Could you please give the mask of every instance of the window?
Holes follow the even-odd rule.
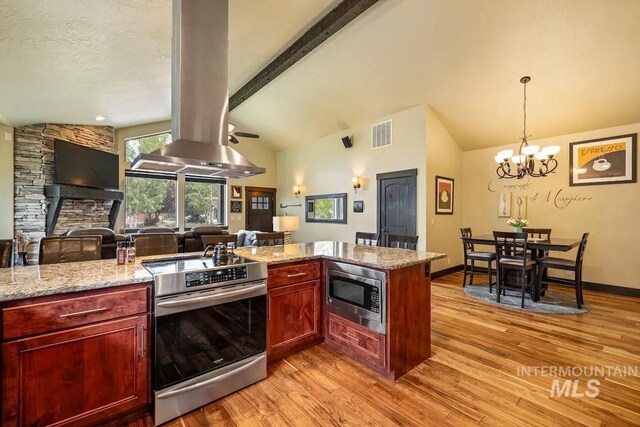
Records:
[[[224,224],[225,203],[224,198],[225,181],[204,178],[186,177],[184,202],[185,204],[185,228],[189,228],[200,225],[219,224]]]
[[[306,207],[305,206],[306,212],[305,218],[306,222],[316,222],[339,223],[347,224],[347,211],[346,207],[347,197],[347,193],[341,193],[339,194],[334,194],[307,196],[305,197]]]
[[[172,138],[170,131],[161,133],[138,137],[127,139],[125,139],[125,158],[126,162],[131,162],[141,153],[147,154],[171,142]]]
[[[251,200],[252,207],[250,207],[254,210],[269,210],[269,197],[252,197]]]
[[[125,196],[126,228],[139,228],[147,226],[156,226],[177,227],[176,208],[176,185],[177,181],[175,176],[158,175],[127,171],[125,179]]]

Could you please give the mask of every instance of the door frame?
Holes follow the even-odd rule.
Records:
[[[376,174],[377,199],[376,202],[376,228],[381,240],[384,238],[381,229],[381,217],[380,213],[382,188],[381,181],[386,179],[399,178],[416,178],[416,188],[415,195],[416,199],[415,204],[416,208],[414,224],[414,228],[417,236],[417,225],[418,220],[417,213],[418,206],[417,202],[418,196],[417,182],[418,168],[410,169]]]
[[[247,228],[250,203],[249,196],[249,192],[255,191],[268,193],[272,193],[273,201],[272,205],[273,207],[273,216],[277,215],[276,204],[276,198],[277,188],[266,187],[246,186],[244,188],[244,192],[245,210],[244,208],[245,216],[245,228]]]

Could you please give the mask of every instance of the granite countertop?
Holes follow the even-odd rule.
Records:
[[[170,257],[164,255],[148,257],[137,257],[135,264],[118,266],[115,259],[34,266],[8,268],[0,269],[0,302],[49,295],[149,282],[153,279],[151,275],[142,265],[142,261]],[[392,270],[446,257],[446,254],[413,251],[357,245],[349,243],[327,241],[258,248],[252,247],[235,249],[235,254],[259,261],[265,261],[268,265],[323,258],[357,264],[383,270]],[[177,257],[189,257],[202,255],[198,253],[177,254]]]
[[[282,246],[259,247],[245,247],[236,249],[235,253],[247,258],[266,262],[270,265],[284,263],[316,259],[328,259],[361,265],[382,270],[393,270],[438,259],[445,258],[447,254],[416,251],[392,248],[358,245],[351,243],[328,241],[322,241],[308,243],[290,244]]]

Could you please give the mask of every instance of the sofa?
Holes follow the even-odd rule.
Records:
[[[135,233],[129,235],[129,240],[134,240],[133,236],[143,234],[175,234],[177,238],[178,252],[185,252],[185,242],[184,233],[177,232],[173,229],[168,227],[156,226],[151,226],[149,227],[145,227],[140,229]]]
[[[204,250],[204,245],[202,240],[202,236],[213,235],[229,235],[229,232],[224,230],[219,227],[215,226],[198,226],[193,228],[189,231],[183,233],[184,245],[184,252],[198,252]]]
[[[81,228],[68,231],[63,236],[75,237],[92,236],[98,236],[102,237],[101,252],[101,259],[114,259],[116,256],[117,243],[126,241],[127,239],[124,235],[118,234],[106,227],[91,227],[87,228]]]

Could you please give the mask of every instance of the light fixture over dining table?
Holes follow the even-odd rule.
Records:
[[[514,155],[514,150],[505,150],[498,152],[494,159],[499,165],[496,171],[497,175],[501,178],[511,179],[514,178],[521,179],[527,176],[536,177],[542,177],[554,172],[557,167],[557,162],[554,156],[558,154],[560,150],[560,146],[549,146],[542,148],[538,145],[529,145],[526,130],[526,121],[527,117],[526,112],[526,86],[531,80],[531,76],[524,76],[519,81],[524,85],[523,96],[523,135],[520,139],[520,143],[518,154]]]

